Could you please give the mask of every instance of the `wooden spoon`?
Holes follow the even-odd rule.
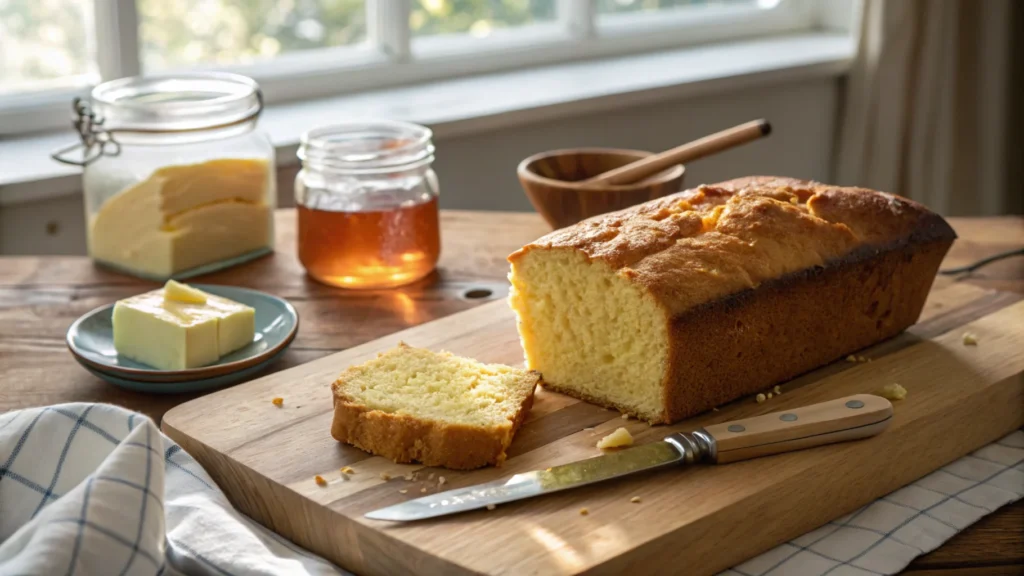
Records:
[[[740,145],[770,134],[771,126],[767,120],[761,119],[739,125],[628,164],[580,182],[584,184],[624,185],[635,183],[675,165],[694,160]]]

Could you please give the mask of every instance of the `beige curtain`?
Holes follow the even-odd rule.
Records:
[[[1017,114],[1010,111],[1014,42],[1014,16],[1019,0],[863,0],[858,54],[846,84],[836,162],[836,179],[843,184],[864,186],[897,193],[921,202],[946,215],[995,215],[1020,211],[1021,184],[1010,182],[1010,163],[1024,163],[1024,157],[1010,157],[1015,145],[1010,125]]]

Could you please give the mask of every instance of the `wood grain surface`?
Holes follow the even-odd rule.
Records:
[[[350,292],[322,286],[306,279],[294,255],[294,211],[279,212],[277,252],[274,256],[200,279],[204,282],[249,286],[287,297],[301,310],[303,325],[297,342],[268,372],[290,368],[398,330],[467,309],[505,295],[507,267],[504,256],[549,230],[537,214],[444,212],[442,216],[443,253],[438,274],[398,291]],[[81,313],[124,296],[146,290],[153,285],[95,268],[86,258],[73,257],[0,257],[0,411],[70,401],[107,401],[139,410],[159,420],[165,411],[195,395],[155,396],[122,391],[91,376],[72,361],[62,342],[68,325]],[[999,573],[1021,573],[1024,565],[1024,503],[1017,503],[990,515],[932,553],[916,560],[909,570],[948,574],[973,573],[999,567]],[[952,308],[967,291],[983,288],[1024,293],[1024,257],[997,262],[964,278],[938,278],[924,315],[952,327],[964,314]],[[960,266],[1008,249],[1024,246],[1024,218],[1007,217],[979,219],[950,219],[960,238],[947,257],[944,267]],[[1009,303],[1006,296],[987,291],[982,298],[992,306]],[[541,440],[523,433],[515,441],[527,450]],[[477,289],[492,290],[492,296],[480,299],[466,298],[466,292]],[[568,421],[558,424],[566,428],[574,424]]]

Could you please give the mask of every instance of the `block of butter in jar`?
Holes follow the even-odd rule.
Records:
[[[163,288],[118,301],[115,305],[112,318],[114,345],[118,354],[161,370],[181,370],[208,365],[252,342],[255,331],[255,312],[253,308],[170,280]]]
[[[272,176],[269,162],[261,159],[233,159],[227,158],[193,164],[171,165],[157,169],[147,178],[115,194],[103,203],[91,219],[89,234],[89,253],[96,260],[138,275],[155,278],[169,278],[181,272],[269,248],[272,244],[272,206],[268,205],[267,190]]]

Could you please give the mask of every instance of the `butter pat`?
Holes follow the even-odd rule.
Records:
[[[177,273],[272,246],[272,206],[268,202],[272,171],[268,161],[256,159],[219,159],[197,164],[167,166],[156,170],[146,179],[117,193],[106,201],[91,220],[89,230],[89,254],[97,260],[145,276],[165,278]]]
[[[119,301],[115,305],[112,318],[115,348],[120,355],[162,370],[180,370],[208,365],[252,342],[255,330],[255,314],[253,308],[169,280],[166,287]]]

